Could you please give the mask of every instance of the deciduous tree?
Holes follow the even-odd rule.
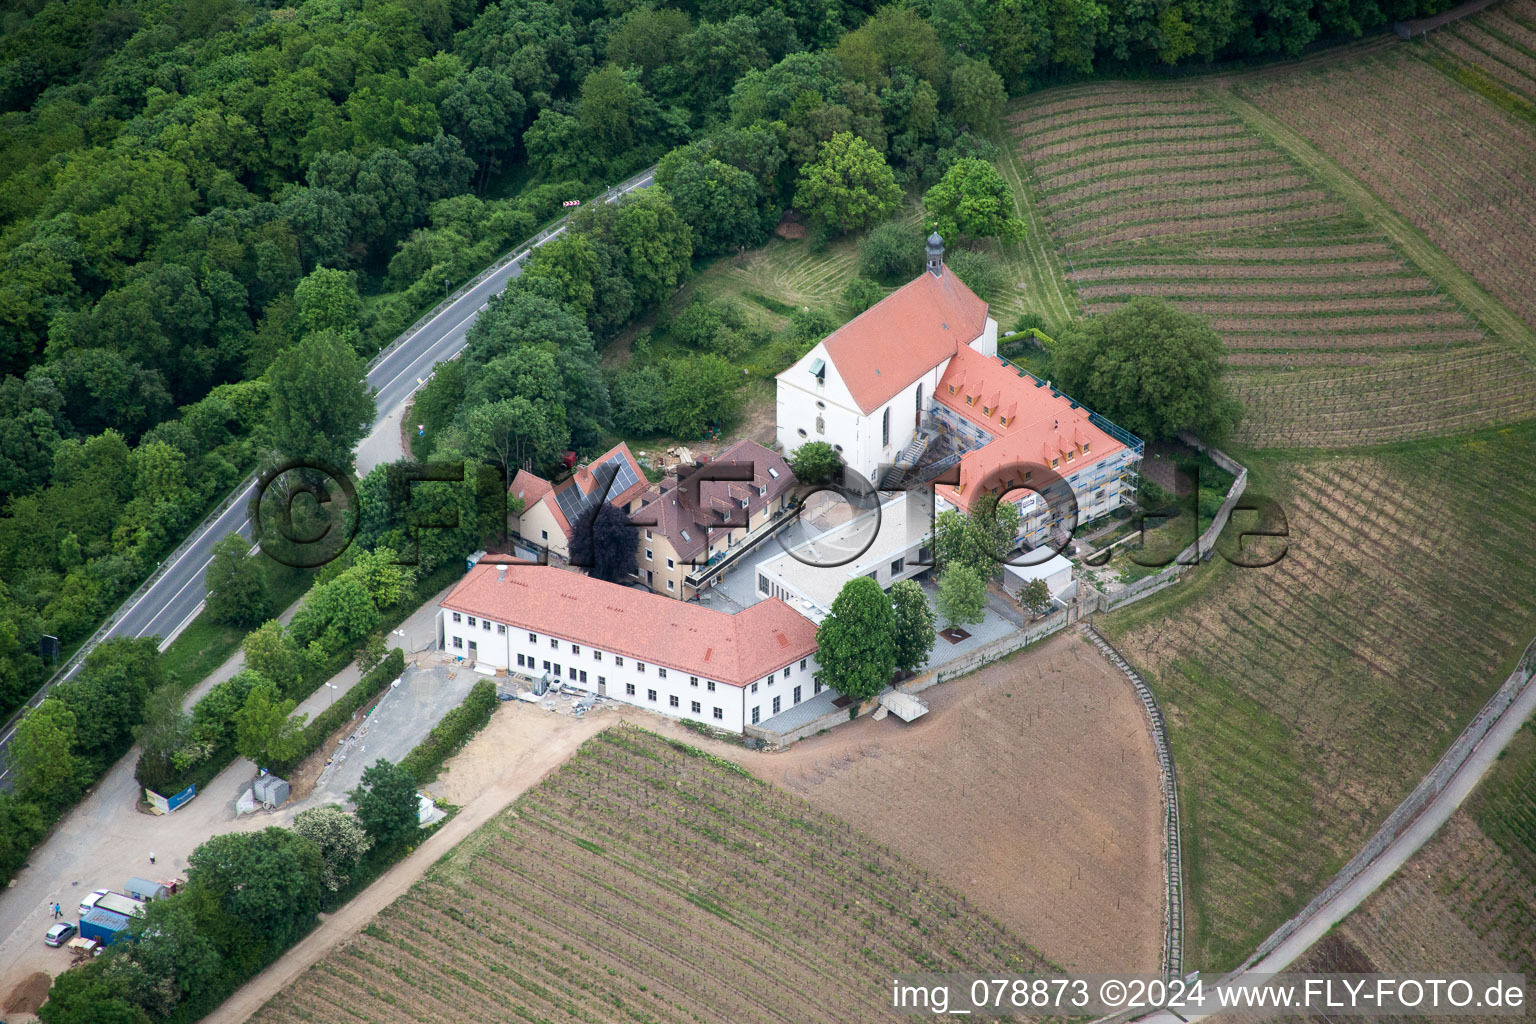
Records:
[[[265,574],[260,560],[249,556],[250,542],[237,533],[231,533],[216,543],[205,576],[207,590],[206,609],[213,620],[222,623],[250,626],[262,622],[271,611]]]
[[[322,879],[327,889],[334,892],[345,886],[360,859],[372,847],[372,841],[358,819],[335,803],[307,809],[296,816],[293,826],[295,832],[313,842],[319,850],[323,863]]]
[[[1181,312],[1165,301],[1139,297],[1113,313],[1082,318],[1059,335],[1052,354],[1058,387],[1079,401],[1143,438],[1168,438],[1188,429],[1211,441],[1219,440],[1235,427],[1241,416],[1241,406],[1222,380],[1224,344],[1205,316]]]
[[[948,566],[942,570],[938,583],[938,606],[948,625],[981,622],[984,616],[986,585],[984,578],[968,565],[957,563]]]
[[[952,242],[965,238],[998,237],[1005,241],[1017,241],[1024,236],[1024,224],[1017,216],[1011,189],[992,164],[978,158],[964,158],[952,164],[938,183],[928,190],[923,199],[926,216],[933,223],[941,236]]]
[[[381,847],[389,847],[415,834],[419,826],[419,804],[415,780],[407,770],[382,758],[364,770],[360,785],[349,794],[357,810],[357,815],[369,837]]]
[[[896,666],[897,649],[894,618],[891,603],[876,581],[864,576],[846,582],[833,603],[830,613],[817,628],[818,664],[817,681],[861,701],[875,696],[889,685]]]
[[[934,617],[921,586],[915,580],[903,580],[893,584],[889,591],[893,612],[896,667],[903,671],[914,671],[927,662],[936,638]]]
[[[864,140],[852,132],[837,132],[821,148],[816,161],[802,168],[794,202],[796,207],[833,233],[864,229],[891,215],[901,203],[902,192],[884,158]]]

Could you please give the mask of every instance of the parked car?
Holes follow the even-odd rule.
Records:
[[[59,947],[68,941],[77,932],[77,926],[73,923],[62,921],[52,925],[45,935],[44,942],[51,947]]]
[[[84,898],[79,905],[79,913],[82,918],[91,911],[96,905],[99,900],[111,891],[103,888],[94,891]]]

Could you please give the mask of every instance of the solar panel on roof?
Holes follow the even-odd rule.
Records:
[[[556,499],[562,513],[568,522],[573,524],[598,501],[605,499],[612,500],[640,481],[629,461],[624,458],[622,452],[615,452],[608,458],[590,468],[596,484],[590,493],[583,495],[577,483],[556,492]]]

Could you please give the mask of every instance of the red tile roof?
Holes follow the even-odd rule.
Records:
[[[512,481],[509,491],[514,497],[521,498],[525,503],[525,507],[530,507],[552,492],[553,488],[550,482],[524,469],[520,469]]]
[[[947,367],[936,390],[935,401],[994,436],[993,441],[962,456],[959,489],[939,484],[935,491],[965,510],[999,469],[1022,462],[1049,466],[1052,458],[1060,460],[1056,470],[1063,477],[1120,451],[1125,446],[1092,424],[1086,407],[1073,408],[1072,399],[1034,378],[965,346],[960,349]],[[1074,452],[1074,461],[1066,462],[1067,452]],[[1089,444],[1088,454],[1080,452],[1082,444]]]
[[[477,564],[441,602],[442,607],[534,632],[554,636],[723,683],[742,687],[815,652],[816,625],[777,598],[761,601],[734,615],[549,566],[500,559]],[[502,568],[506,579],[497,579]]]
[[[939,277],[926,271],[827,337],[824,343],[832,363],[862,411],[870,414],[925,373],[980,336],[986,325],[988,304],[974,294],[946,265]]]

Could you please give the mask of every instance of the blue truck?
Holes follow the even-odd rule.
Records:
[[[128,939],[130,919],[127,915],[104,909],[93,909],[81,918],[79,928],[81,937],[94,940],[105,946],[121,939]]]

